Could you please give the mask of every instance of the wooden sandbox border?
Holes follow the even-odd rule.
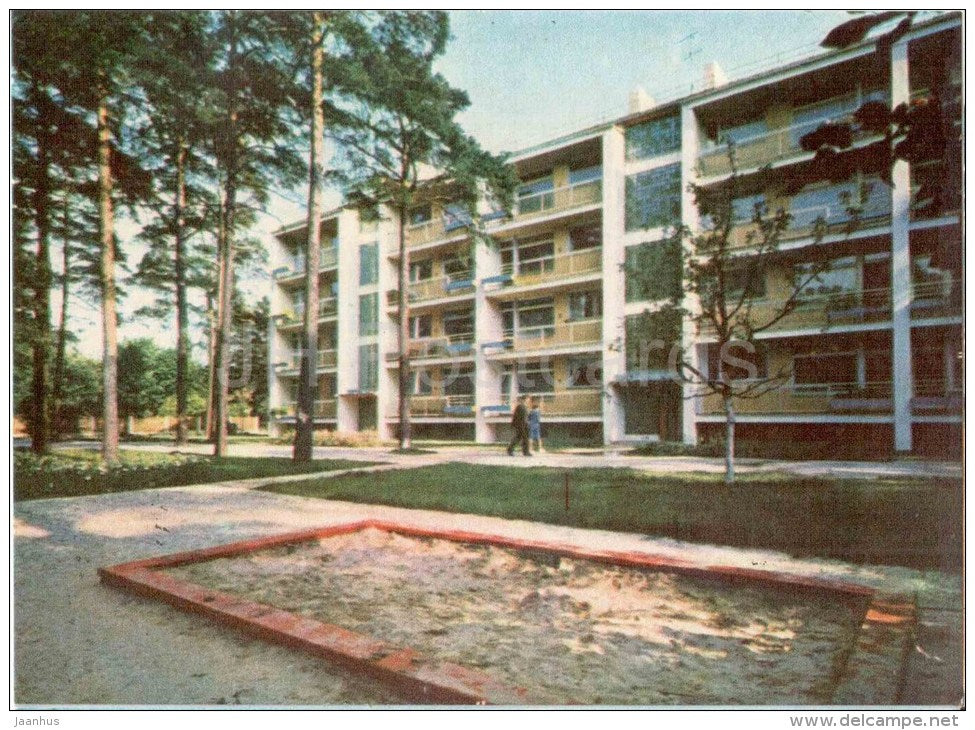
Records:
[[[589,550],[568,544],[529,540],[466,531],[430,529],[378,520],[365,520],[320,528],[291,532],[140,560],[99,568],[98,573],[104,584],[163,601],[184,610],[205,616],[260,638],[313,653],[333,663],[387,683],[413,701],[424,704],[500,705],[567,704],[564,700],[530,694],[525,688],[508,686],[479,670],[431,659],[410,648],[392,645],[386,641],[171,577],[162,570],[193,563],[238,556],[257,551],[373,529],[409,536],[439,539],[541,553],[620,566],[679,574],[731,583],[759,585],[788,592],[832,595],[847,600],[864,600],[865,610],[864,627],[876,622],[891,623],[890,601],[878,601],[875,590],[861,585],[787,573],[718,565],[705,566],[664,556],[635,552]],[[910,608],[899,607],[896,623],[911,622],[914,617]]]

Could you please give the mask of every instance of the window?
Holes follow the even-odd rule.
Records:
[[[516,379],[517,383],[516,392],[522,394],[541,394],[555,392],[555,379],[551,363],[547,362],[529,362],[518,364],[516,370]]]
[[[569,296],[569,321],[576,321],[596,318],[601,316],[602,312],[602,300],[601,291],[597,290],[592,291],[572,292]]]
[[[681,179],[680,164],[675,164],[628,176],[626,182],[625,218],[627,231],[666,226],[678,223],[680,218],[680,185]]]
[[[829,268],[812,276],[820,264],[809,262],[793,265],[793,287],[801,286],[800,297],[807,298],[831,294],[855,292],[859,290],[857,258],[852,257],[847,257],[833,261],[828,264]]]
[[[768,126],[765,119],[762,119],[731,127],[720,129],[714,140],[709,140],[709,146],[713,148],[718,147],[723,147],[729,142],[736,144],[740,144],[748,142],[760,137],[768,133]]]
[[[432,220],[432,210],[430,204],[420,205],[409,210],[408,215],[409,226],[420,226]]]
[[[448,396],[463,396],[474,395],[475,373],[473,366],[466,365],[455,371],[449,372],[445,378],[444,383],[444,394]]]
[[[676,115],[651,120],[627,129],[625,134],[626,154],[627,161],[645,159],[680,150],[681,140],[680,118]]]
[[[600,247],[602,242],[602,233],[601,228],[599,225],[572,229],[569,234],[570,238],[570,249],[573,251],[586,250]]]
[[[531,300],[517,303],[515,311],[517,322],[516,332],[519,337],[528,338],[536,337],[540,338],[550,336],[554,333],[554,306],[551,298]]]
[[[474,331],[474,316],[473,311],[454,311],[443,314],[443,325],[444,333],[447,337],[458,338],[468,335],[473,335]]]
[[[433,265],[433,259],[425,259],[416,261],[410,263],[410,281],[415,283],[421,281],[432,279]]]
[[[377,334],[378,330],[378,293],[373,293],[361,295],[359,299],[359,336],[368,336]]]
[[[796,228],[810,227],[821,221],[829,225],[848,222],[852,218],[851,209],[857,209],[862,219],[888,215],[890,211],[890,199],[889,188],[878,179],[872,178],[864,181],[853,180],[837,185],[822,185],[808,187],[793,197],[790,205],[791,225]]]
[[[768,377],[768,356],[767,349],[763,344],[753,345],[754,351],[750,352],[746,343],[729,344],[724,360],[720,356],[720,349],[715,345],[708,346],[708,371],[709,377],[722,379],[726,378],[731,381],[749,379],[763,379]]]
[[[472,220],[471,215],[466,205],[454,202],[456,203],[450,203],[445,206],[443,217],[445,230],[450,231],[461,228],[470,224]]]
[[[433,375],[430,370],[424,369],[422,370],[414,370],[410,376],[410,394],[420,396],[431,395],[433,392]]]
[[[370,344],[368,345],[360,345],[359,350],[359,392],[373,392],[376,390],[378,381],[378,344]]]
[[[747,268],[743,267],[725,270],[725,281],[726,297],[730,300],[736,300],[743,295],[749,299],[760,299],[766,296],[766,283],[761,269]]]
[[[359,250],[360,256],[360,285],[363,286],[375,284],[378,279],[378,244],[372,243],[361,246]]]
[[[534,240],[520,242],[517,249],[518,263],[518,273],[522,275],[536,274],[554,270],[554,242],[550,239]]]
[[[424,338],[428,338],[432,336],[432,319],[431,315],[411,316],[409,324],[410,336],[417,339]]]
[[[626,369],[631,372],[654,371],[666,371],[669,366],[668,362],[670,353],[674,345],[679,345],[681,337],[681,312],[672,309],[652,313],[648,312],[625,317],[625,343]]]
[[[856,353],[829,353],[827,354],[795,355],[793,362],[793,373],[796,386],[814,386],[832,384],[845,384],[850,385],[858,382]]]
[[[443,262],[444,272],[451,281],[462,281],[469,280],[473,277],[472,266],[470,259],[457,254],[446,258]]]
[[[517,208],[519,213],[526,213],[535,212],[553,207],[554,203],[554,185],[551,177],[546,177],[523,183],[517,191],[518,204]]]
[[[682,291],[680,242],[677,238],[659,241],[649,242],[625,248],[625,296],[627,302],[644,301],[655,301],[679,297]]]
[[[912,258],[912,283],[915,289],[916,298],[923,299],[936,299],[947,297],[951,291],[953,274],[951,270],[936,265],[934,256],[930,254],[917,255]]]
[[[601,180],[602,174],[601,164],[589,167],[570,170],[569,175],[569,184],[572,185]]]
[[[602,383],[602,360],[590,358],[570,358],[567,365],[568,375],[566,386],[570,388],[585,388],[600,387]]]

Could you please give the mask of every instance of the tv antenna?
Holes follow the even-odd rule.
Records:
[[[701,53],[701,47],[695,40],[698,35],[698,31],[693,31],[677,42],[682,47],[681,56],[681,61],[690,61],[695,57]]]

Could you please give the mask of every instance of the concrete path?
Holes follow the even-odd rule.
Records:
[[[721,458],[632,456],[619,451],[581,450],[544,453],[528,457],[506,455],[502,447],[484,446],[437,446],[432,454],[394,454],[389,447],[363,448],[315,447],[315,457],[361,461],[377,461],[403,468],[411,468],[446,462],[459,462],[498,466],[572,468],[631,468],[650,473],[724,473],[724,464]],[[909,460],[885,462],[834,461],[797,461],[750,459],[737,459],[736,468],[739,473],[785,473],[799,476],[857,478],[940,477],[961,478],[963,466],[958,462]],[[261,456],[290,457],[291,446],[260,443],[238,444],[229,445],[229,454],[236,456]],[[175,449],[172,444],[126,443],[123,448],[169,452]],[[205,444],[191,444],[180,448],[184,452],[210,454],[213,447]],[[67,446],[94,448],[92,441],[63,444]]]
[[[37,706],[92,705],[180,705],[246,704],[251,706],[368,705],[397,702],[397,698],[375,682],[351,676],[315,658],[262,642],[156,602],[136,598],[99,585],[96,570],[99,566],[292,530],[372,518],[443,529],[458,529],[566,543],[593,550],[643,551],[700,563],[789,571],[803,575],[837,578],[919,597],[923,616],[951,646],[961,642],[961,577],[899,568],[854,566],[832,561],[794,559],[781,553],[682,543],[639,535],[580,529],[478,516],[355,504],[257,492],[239,486],[205,485],[15,503],[14,513],[15,704]],[[930,684],[941,694],[916,697],[917,702],[949,702],[960,696],[960,656],[936,657],[923,667],[935,673]]]

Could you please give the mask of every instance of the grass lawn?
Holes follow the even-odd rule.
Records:
[[[853,480],[800,478],[783,475],[743,475],[732,489],[723,487],[720,476],[685,474],[670,476],[648,475],[627,469],[572,469],[497,467],[453,463],[409,470],[271,485],[264,489],[276,493],[493,516],[668,537],[695,542],[781,550],[797,556],[814,556],[861,562],[958,571],[962,561],[963,491],[961,479],[923,479]],[[570,507],[564,508],[564,474],[570,475]]]
[[[101,465],[99,451],[79,449],[62,449],[42,458],[25,451],[15,451],[14,500],[86,495],[284,475],[309,473],[363,466],[367,463],[341,460],[316,460],[298,464],[287,458],[212,457],[197,455],[121,450],[120,455],[121,465],[110,470]]]

